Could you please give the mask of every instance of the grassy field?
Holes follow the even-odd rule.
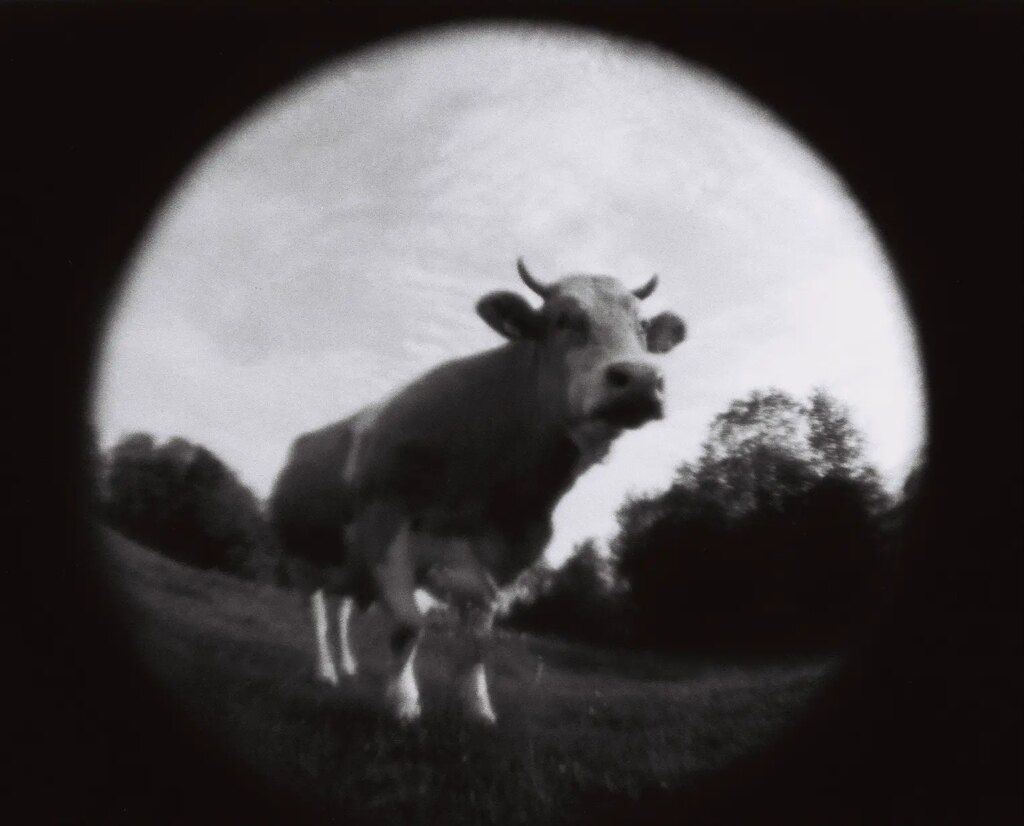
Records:
[[[586,820],[580,801],[628,803],[671,790],[674,795],[699,790],[704,780],[740,757],[763,748],[798,719],[807,702],[831,673],[828,662],[751,663],[674,660],[651,654],[605,650],[512,633],[500,633],[489,661],[493,702],[500,719],[496,729],[486,731],[461,721],[450,701],[449,661],[462,641],[442,627],[427,631],[417,661],[424,708],[423,720],[403,729],[384,717],[378,701],[386,662],[386,625],[373,609],[356,621],[353,635],[363,674],[335,688],[316,682],[308,608],[299,593],[187,568],[105,530],[103,535],[115,589],[123,595],[125,621],[131,623],[140,657],[171,690],[189,720],[270,783],[285,789],[316,815],[335,821],[346,815],[360,822],[441,823],[535,823]]]

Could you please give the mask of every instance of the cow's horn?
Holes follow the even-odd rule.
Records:
[[[658,283],[658,276],[656,273],[646,284],[633,290],[632,292],[637,298],[642,300],[645,299],[651,295],[655,289]]]
[[[526,268],[522,258],[517,259],[517,268],[521,278],[529,288],[539,295],[546,298],[552,293],[552,287],[542,284],[533,278]]]

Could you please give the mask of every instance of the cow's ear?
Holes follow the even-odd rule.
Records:
[[[645,323],[647,349],[653,353],[664,353],[669,351],[686,338],[686,326],[682,319],[677,315],[671,312],[662,312]]]
[[[527,301],[518,294],[506,291],[498,291],[485,296],[477,303],[477,312],[490,327],[506,338],[513,340],[539,337],[541,328],[541,313],[529,305]]]

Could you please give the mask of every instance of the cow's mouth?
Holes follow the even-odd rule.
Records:
[[[617,428],[634,429],[639,427],[651,420],[663,418],[663,405],[659,398],[648,395],[631,395],[620,397],[601,405],[592,413],[591,418],[607,423]]]

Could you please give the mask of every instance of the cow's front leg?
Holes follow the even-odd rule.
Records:
[[[496,716],[490,699],[484,662],[485,656],[490,647],[491,633],[495,609],[493,604],[466,603],[460,606],[460,615],[463,627],[469,637],[470,652],[459,679],[459,694],[464,710],[469,718],[489,724],[496,723]]]
[[[391,635],[392,671],[388,679],[385,694],[385,699],[393,716],[401,722],[409,722],[419,718],[421,711],[419,692],[414,669],[415,657],[422,631],[420,627],[405,623],[399,623]]]

